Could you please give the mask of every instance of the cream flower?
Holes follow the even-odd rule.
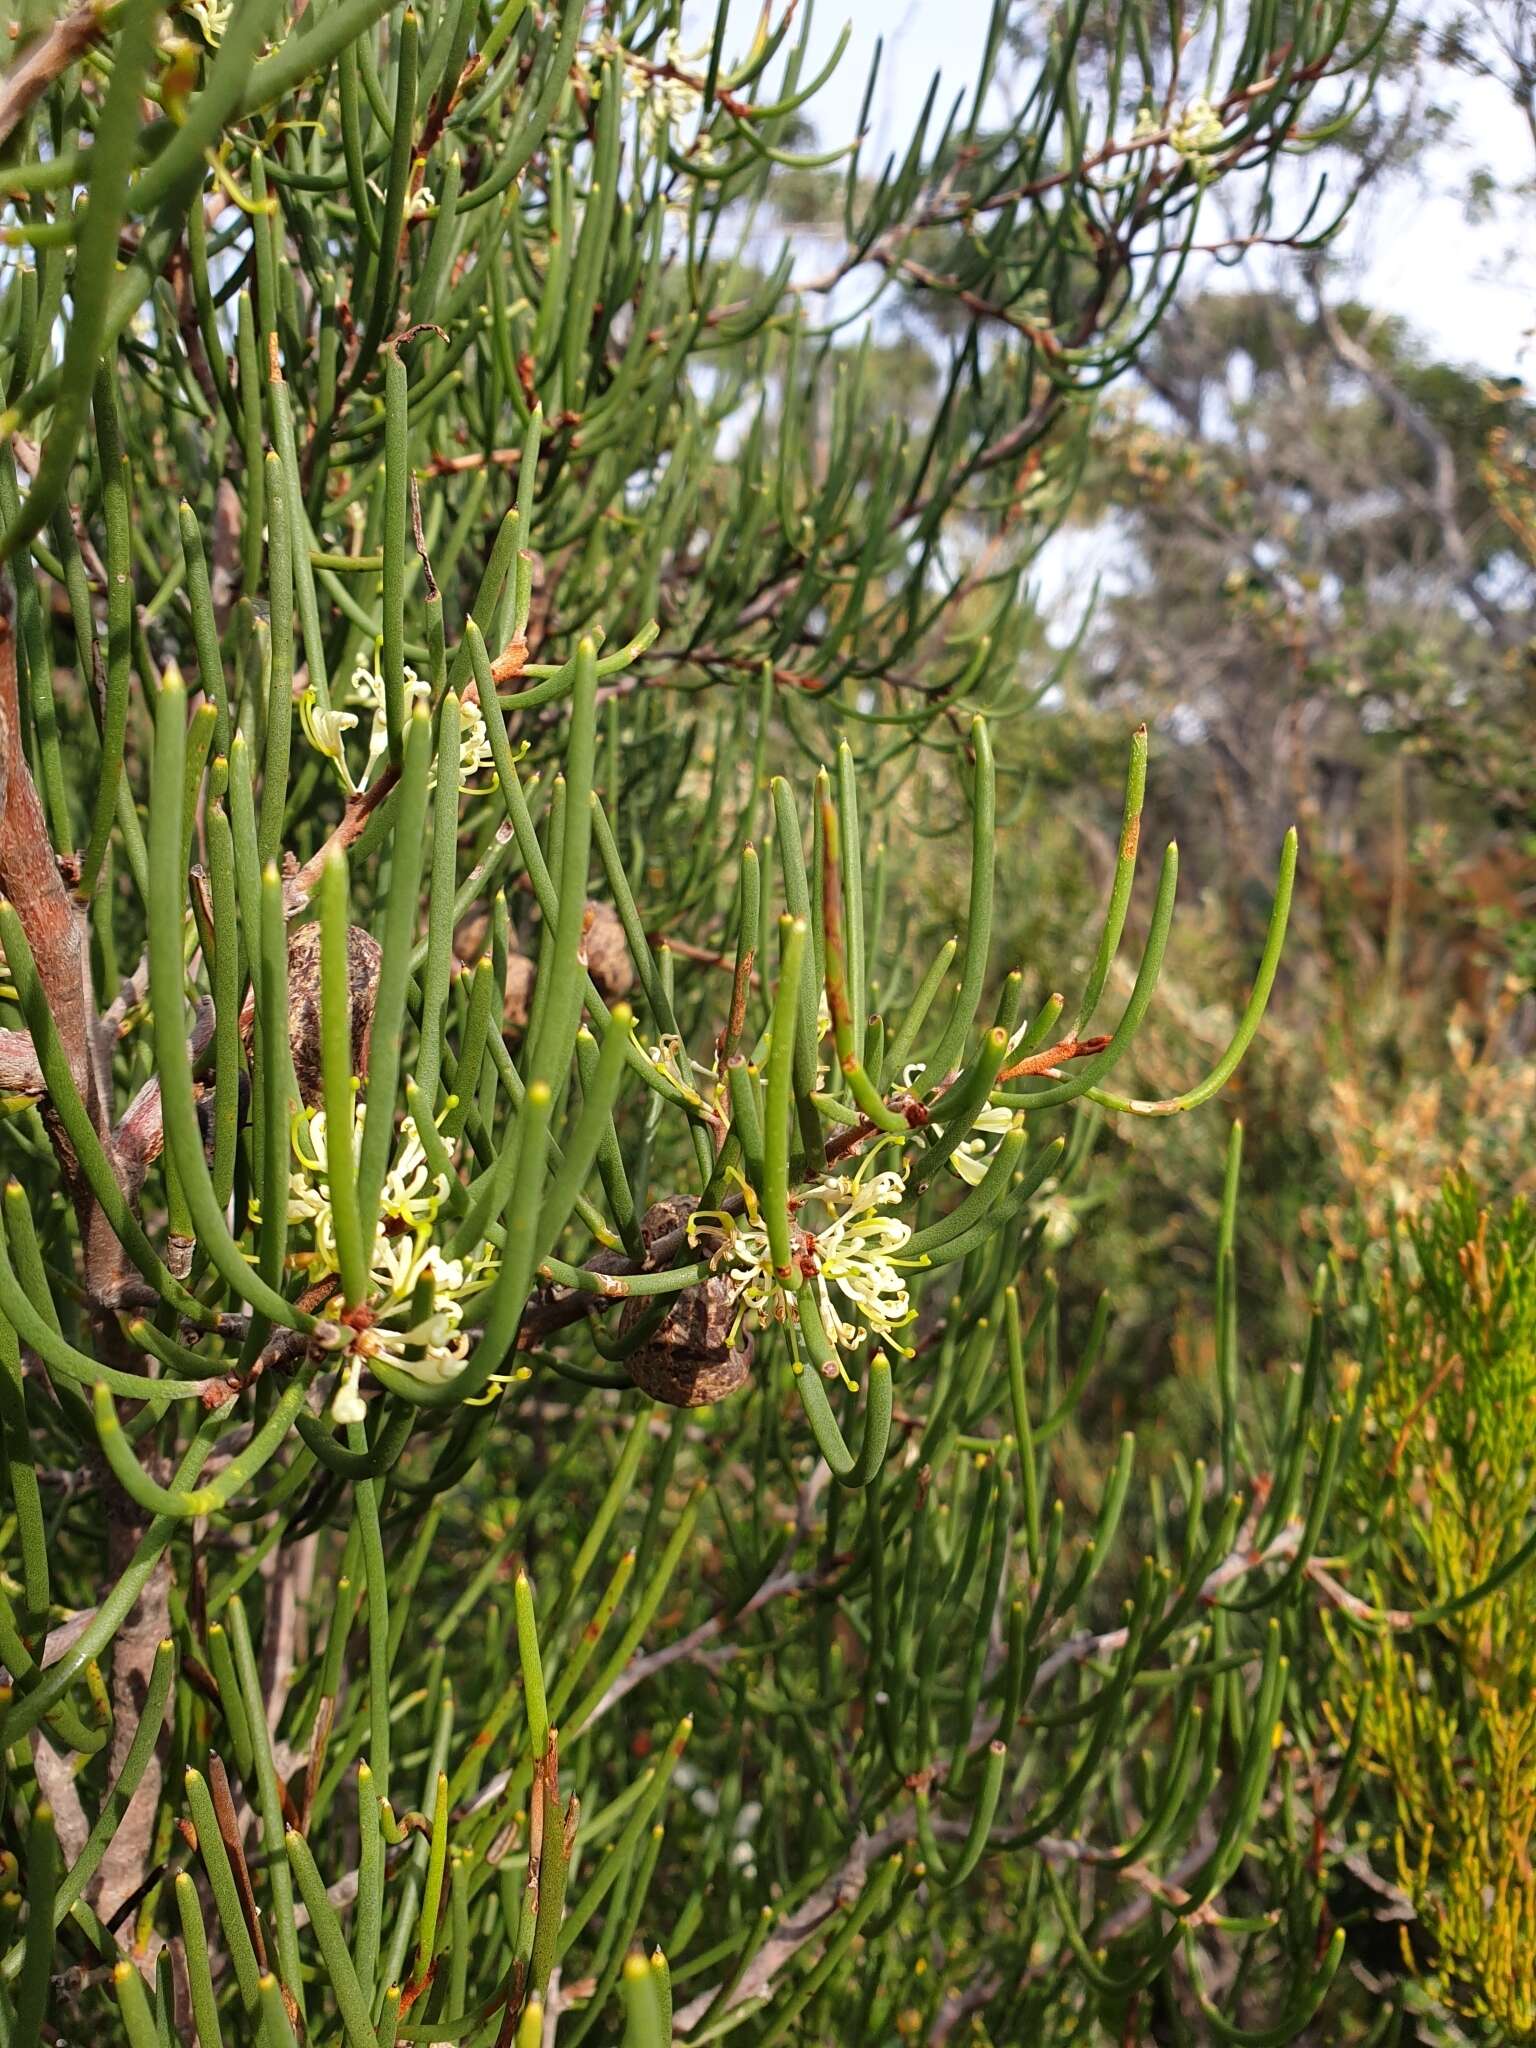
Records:
[[[987,1144],[988,1136],[1000,1139],[1013,1127],[1015,1112],[1004,1106],[988,1102],[978,1113],[971,1124],[971,1134],[957,1144],[947,1161],[949,1168],[970,1186],[979,1185],[989,1166],[996,1147]],[[910,1090],[923,1070],[921,1064],[912,1064],[902,1070],[902,1086]],[[938,1138],[943,1136],[943,1124],[934,1121],[928,1127]],[[1019,1032],[1010,1043],[1010,1052],[1023,1035]]]
[[[490,769],[490,787],[497,783],[485,717],[477,699],[464,699],[460,704],[459,770],[461,792],[469,793],[475,776]]]
[[[234,0],[185,0],[186,11],[196,20],[209,47],[217,47],[227,32],[234,11]]]
[[[1000,1139],[1013,1127],[1016,1113],[1005,1106],[987,1103],[976,1116],[971,1126],[972,1134],[957,1144],[948,1161],[950,1168],[970,1186],[979,1185],[989,1168],[996,1149],[986,1142],[988,1135]]]
[[[1201,183],[1215,176],[1216,168],[1210,154],[1221,145],[1224,135],[1223,120],[1207,99],[1202,96],[1190,99],[1169,129],[1169,144]]]
[[[680,48],[675,30],[668,30],[661,37],[654,60],[641,59],[622,49],[624,97],[639,106],[641,130],[654,150],[668,147],[674,131],[699,115],[704,105],[702,88],[687,77],[672,75],[684,66],[708,60],[708,47],[690,55]]]
[[[359,723],[356,712],[336,709],[323,710],[314,687],[308,687],[302,694],[299,705],[301,727],[311,746],[337,766],[344,784],[351,794],[353,788],[347,766],[344,744],[345,735]]]
[[[642,1048],[648,1060],[691,1104],[707,1112],[718,1114],[723,1088],[720,1075],[713,1069],[691,1059],[679,1037],[665,1033],[658,1044]],[[708,1096],[701,1091],[701,1082],[708,1085]]]
[[[1145,103],[1139,108],[1132,134],[1132,141],[1157,144],[1166,141],[1200,183],[1204,184],[1218,175],[1218,167],[1213,160],[1213,153],[1219,149],[1225,137],[1225,126],[1221,115],[1203,95],[1190,99],[1166,126],[1150,104]]]
[[[388,727],[386,693],[382,675],[368,663],[359,659],[351,679],[351,701],[368,706],[372,713],[367,756],[358,790],[365,789],[388,752]],[[407,665],[403,669],[404,691],[403,715],[407,714],[415,697],[427,695],[427,686],[419,681],[413,669]]]
[[[362,1361],[354,1352],[344,1368],[331,1403],[330,1413],[334,1421],[342,1425],[366,1422],[367,1410],[359,1389]]]
[[[382,677],[362,659],[354,668],[347,703],[366,707],[371,711],[368,750],[361,776],[354,776],[345,749],[345,736],[361,723],[358,711],[339,708],[323,711],[312,686],[304,692],[299,705],[302,730],[312,747],[333,763],[343,787],[350,797],[365,791],[388,751],[388,728]],[[407,705],[416,694],[425,694],[426,686],[419,683],[410,668],[406,668]]]
[[[687,1234],[691,1246],[713,1240],[718,1245],[710,1264],[725,1271],[731,1285],[731,1299],[741,1306],[729,1340],[733,1345],[742,1323],[749,1315],[764,1329],[772,1322],[790,1322],[795,1316],[793,1297],[777,1282],[766,1227],[762,1224],[754,1192],[742,1183],[747,1212],[745,1220],[725,1211],[697,1211],[689,1218]]]
[[[833,1211],[829,1222],[815,1233],[801,1233],[801,1269],[814,1264],[813,1285],[826,1331],[841,1348],[853,1348],[871,1334],[885,1341],[915,1317],[898,1256],[912,1236],[912,1227],[898,1216],[876,1213],[903,1200],[906,1180],[899,1172],[885,1171],[862,1181],[863,1167],[851,1180],[839,1176],[809,1189],[807,1196]],[[853,1322],[839,1306],[838,1295],[863,1319]]]
[[[470,1350],[465,1307],[496,1278],[498,1262],[493,1248],[486,1243],[472,1260],[450,1260],[422,1234],[413,1237],[383,1236],[371,1273],[376,1283],[381,1283],[385,1301],[372,1326],[360,1334],[356,1347],[365,1359],[376,1359],[428,1384],[445,1384],[462,1370]],[[421,1313],[423,1292],[431,1304]]]
[[[407,1115],[401,1122],[401,1146],[385,1177],[380,1198],[381,1214],[418,1232],[431,1227],[448,1192],[446,1175],[432,1173],[413,1117]],[[359,1135],[366,1111],[366,1104],[358,1104]]]
[[[362,1365],[374,1360],[433,1386],[447,1383],[463,1369],[469,1351],[468,1307],[496,1279],[500,1255],[488,1240],[469,1258],[449,1260],[432,1236],[447,1190],[446,1177],[432,1169],[413,1118],[402,1120],[399,1141],[381,1189],[377,1226],[368,1259],[370,1320],[355,1332],[330,1409],[339,1424],[363,1420],[367,1411],[359,1388]],[[329,1139],[324,1110],[295,1120],[292,1143],[298,1166],[290,1177],[288,1219],[309,1235],[310,1249],[292,1255],[316,1279],[339,1272],[330,1178]],[[354,1159],[366,1124],[366,1102],[355,1103],[352,1138]]]
[[[287,1216],[289,1224],[308,1228],[314,1245],[309,1255],[297,1255],[316,1279],[339,1271],[331,1196],[327,1117],[323,1110],[315,1110],[306,1121],[296,1117],[292,1129],[292,1147],[299,1166],[290,1176]],[[356,1104],[355,1129],[360,1135],[365,1109],[361,1103]]]
[[[884,1342],[916,1317],[901,1269],[914,1263],[899,1256],[913,1234],[910,1224],[887,1212],[905,1198],[905,1176],[895,1169],[869,1174],[875,1148],[852,1177],[833,1175],[809,1187],[794,1205],[790,1251],[801,1282],[811,1287],[827,1336],[839,1351],[853,1350],[872,1335]],[[688,1222],[689,1243],[716,1242],[712,1265],[724,1272],[739,1310],[731,1341],[749,1315],[762,1328],[779,1321],[792,1331],[799,1320],[795,1296],[776,1276],[768,1236],[753,1190],[742,1182],[745,1217],[722,1211],[697,1211]],[[853,1383],[840,1363],[823,1369]],[[826,1218],[809,1228],[808,1213],[819,1210]]]
[[[361,774],[354,777],[345,749],[345,736],[361,723],[360,711],[340,708],[323,710],[312,687],[304,692],[299,707],[301,726],[311,746],[333,763],[346,794],[356,796],[366,791],[388,754],[388,725],[385,685],[379,672],[362,659],[354,668],[346,703],[361,707],[369,713],[368,750]],[[496,778],[485,718],[479,703],[472,699],[461,702],[458,775],[461,794],[479,793],[495,784]],[[430,686],[408,664],[403,669],[405,710],[430,697]],[[490,783],[475,783],[474,778],[489,769]],[[435,786],[438,766],[434,762],[429,780]]]

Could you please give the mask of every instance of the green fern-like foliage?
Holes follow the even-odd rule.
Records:
[[[1389,1869],[1415,1907],[1417,1922],[1402,1929],[1410,1966],[1436,1981],[1448,2002],[1505,2038],[1528,2038],[1536,2028],[1529,1936],[1536,1904],[1530,1852],[1536,1816],[1531,1695],[1536,1666],[1536,1608],[1524,1535],[1534,1500],[1536,1430],[1536,1218],[1522,1200],[1492,1212],[1466,1181],[1452,1180],[1423,1220],[1404,1234],[1381,1289],[1377,1357],[1361,1395],[1359,1463],[1349,1489],[1371,1530],[1371,1599],[1381,1626],[1358,1631],[1342,1616],[1329,1624],[1347,1680],[1343,1696],[1361,1753],[1385,1795],[1378,1812]]]

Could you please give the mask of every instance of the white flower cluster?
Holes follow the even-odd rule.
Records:
[[[1212,158],[1224,140],[1225,128],[1222,116],[1205,96],[1197,96],[1188,100],[1166,127],[1166,142],[1199,182],[1203,184],[1217,176],[1217,166]],[[1144,105],[1139,111],[1132,138],[1144,141],[1162,138],[1165,132],[1150,106]]]
[[[399,1148],[383,1183],[378,1219],[368,1261],[371,1284],[367,1325],[356,1330],[330,1412],[338,1423],[362,1421],[366,1412],[358,1386],[363,1366],[374,1359],[430,1384],[444,1384],[461,1372],[469,1349],[466,1309],[496,1278],[500,1255],[488,1240],[469,1259],[448,1259],[432,1236],[448,1188],[445,1177],[432,1171],[412,1117],[402,1122]],[[290,1178],[288,1221],[309,1233],[310,1249],[295,1256],[316,1281],[339,1273],[325,1112],[317,1109],[294,1123],[293,1146],[298,1165]],[[352,1137],[354,1160],[366,1121],[366,1103],[356,1102]]]
[[[1187,103],[1170,129],[1170,145],[1199,178],[1204,179],[1214,175],[1215,167],[1211,160],[1211,153],[1220,147],[1224,134],[1224,124],[1219,114],[1205,97],[1195,97]]]
[[[214,48],[221,42],[229,27],[234,11],[234,0],[185,0],[185,11],[195,19],[208,45]]]
[[[354,669],[347,704],[364,706],[371,712],[367,756],[360,776],[354,776],[345,751],[345,736],[360,724],[359,712],[345,708],[322,709],[313,687],[305,690],[299,704],[301,726],[311,746],[334,765],[344,789],[352,797],[365,791],[388,753],[388,730],[384,683],[380,674],[361,660]],[[459,781],[461,793],[470,794],[495,785],[496,778],[484,715],[477,700],[466,698],[460,704]],[[406,713],[416,701],[429,698],[430,686],[408,665],[404,669]],[[490,769],[490,783],[480,785],[473,778]]]
[[[692,53],[681,50],[675,30],[665,31],[651,57],[641,57],[621,46],[610,32],[600,36],[592,46],[591,57],[599,61],[615,56],[621,65],[621,88],[624,100],[638,107],[641,130],[650,148],[659,152],[669,147],[675,131],[704,116],[706,109],[702,87],[686,73],[686,67],[708,63],[709,45]],[[691,155],[708,162],[712,153],[709,138],[701,136],[695,140]]]
[[[896,1169],[865,1176],[878,1151],[876,1147],[852,1177],[833,1175],[807,1188],[796,1204],[790,1246],[798,1280],[812,1288],[826,1333],[839,1351],[852,1350],[870,1336],[886,1341],[915,1317],[901,1268],[916,1263],[899,1257],[912,1235],[911,1225],[888,1211],[904,1200],[906,1177]],[[742,1182],[745,1216],[722,1211],[696,1211],[687,1225],[690,1243],[715,1242],[712,1264],[724,1271],[739,1311],[731,1341],[749,1315],[762,1328],[779,1321],[792,1329],[798,1318],[794,1296],[776,1277],[767,1232],[753,1191]],[[818,1205],[827,1220],[809,1228],[805,1210]]]

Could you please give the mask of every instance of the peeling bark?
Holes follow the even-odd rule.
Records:
[[[144,1700],[159,1643],[170,1631],[169,1596],[172,1569],[164,1552],[114,1642],[110,1687],[114,1719],[109,1772],[115,1781],[140,1724]],[[106,1925],[142,1885],[150,1870],[157,1810],[164,1776],[158,1746],[108,1845],[91,1888],[91,1904]],[[126,1569],[149,1521],[115,1485],[105,1492],[108,1504],[108,1578],[115,1581]],[[125,1948],[131,1940],[131,1923],[117,1932]],[[160,1469],[154,1476],[163,1479],[169,1474]]]

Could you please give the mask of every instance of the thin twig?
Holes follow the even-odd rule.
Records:
[[[53,25],[0,80],[0,145],[4,142],[47,88],[77,61],[102,32],[108,8],[104,0],[88,0]]]

